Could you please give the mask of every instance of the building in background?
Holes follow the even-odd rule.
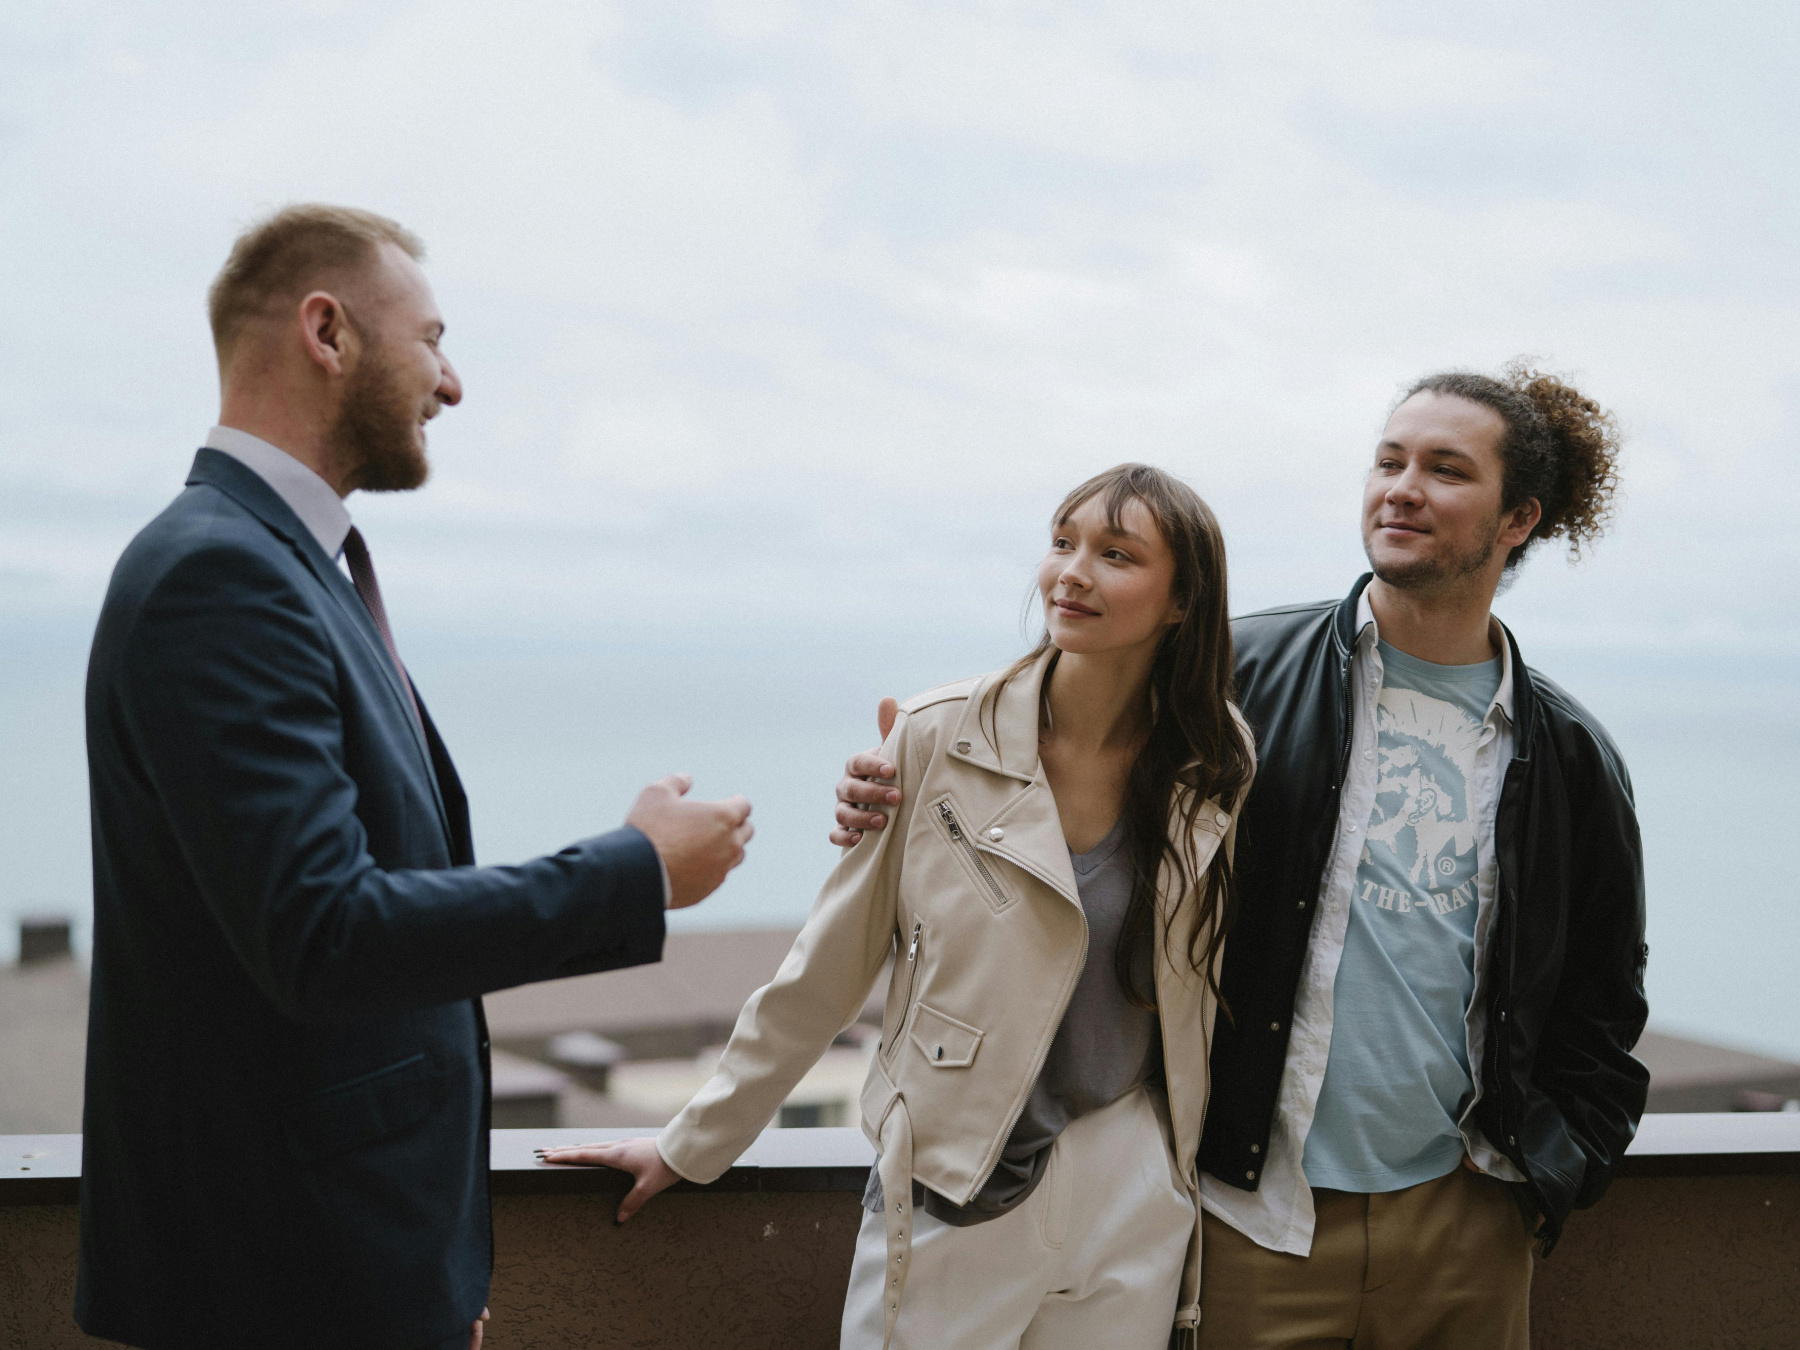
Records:
[[[88,993],[85,969],[71,956],[68,919],[22,920],[17,966],[0,969],[0,1134],[74,1133],[81,1130]]]
[[[660,1128],[709,1077],[745,1000],[773,977],[797,933],[792,929],[673,933],[658,964],[520,987],[485,999],[492,1045],[495,1128],[580,1127]],[[0,970],[0,1134],[73,1133],[80,1130],[87,1002],[86,971],[69,953],[69,923],[59,919],[29,923],[21,930],[20,965]],[[1648,1032],[1636,1052],[1651,1070],[1650,1112],[1800,1110],[1800,1065],[1658,1032]],[[868,1061],[876,1051],[887,982],[885,971],[859,1015],[789,1096],[774,1123],[780,1127],[853,1126]]]

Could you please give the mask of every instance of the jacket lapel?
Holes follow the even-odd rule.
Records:
[[[996,776],[995,788],[1011,794],[980,824],[972,840],[977,848],[1010,862],[1038,878],[1079,908],[1079,894],[1054,799],[1043,773],[1037,750],[1041,691],[1054,648],[1028,669],[996,691],[997,678],[991,675],[980,684],[968,700],[947,754]]]
[[[447,841],[455,840],[423,725],[412,713],[412,704],[369,612],[350,583],[284,501],[257,473],[223,452],[203,447],[197,454],[187,482],[215,487],[247,510],[294,550],[348,619],[381,672],[391,696],[393,709],[406,725],[426,780],[430,785],[439,820]]]

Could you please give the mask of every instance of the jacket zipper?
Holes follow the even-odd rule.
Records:
[[[1008,897],[986,865],[979,852],[963,831],[947,799],[939,803],[937,810],[952,840],[964,853],[990,894],[996,905],[1003,906],[1008,902]]]
[[[900,1020],[897,1025],[893,1045],[886,1047],[886,1055],[890,1060],[903,1038],[915,994],[918,968],[918,958],[922,929],[922,920],[916,920],[912,932],[906,959],[908,964],[907,989]]]

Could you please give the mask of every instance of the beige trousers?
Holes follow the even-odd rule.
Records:
[[[909,1273],[892,1344],[902,1350],[1166,1350],[1176,1309],[1184,1261],[1194,1226],[1194,1204],[1175,1172],[1166,1106],[1152,1090],[1140,1089],[1071,1124],[1054,1145],[1045,1176],[1023,1205],[999,1218],[966,1229],[941,1223],[922,1208],[915,1210]],[[880,1350],[884,1331],[882,1284],[888,1259],[884,1216],[864,1213],[841,1326],[843,1350]]]
[[[1505,1183],[1460,1167],[1444,1177],[1396,1192],[1372,1194],[1314,1190],[1317,1219],[1310,1257],[1266,1250],[1208,1212],[1204,1215],[1200,1342],[1203,1350],[1529,1350],[1530,1232]]]

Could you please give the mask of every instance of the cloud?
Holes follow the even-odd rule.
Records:
[[[1338,591],[1359,563],[1353,505],[1361,461],[1398,386],[1424,370],[1538,353],[1620,411],[1634,437],[1620,528],[1578,572],[1541,558],[1503,605],[1545,640],[1781,640],[1793,634],[1796,401],[1795,150],[1762,130],[1782,84],[1779,56],[1697,44],[1684,16],[1639,17],[1621,44],[1607,6],[1555,10],[1556,24],[1384,5],[1316,3],[1186,11],[1152,4],[546,4],[507,9],[460,0],[253,10],[189,1],[148,16],[123,4],[13,6],[0,21],[1,278],[17,307],[0,343],[0,613],[91,612],[118,547],[172,492],[214,409],[200,296],[238,226],[286,199],[348,199],[396,215],[424,232],[468,401],[433,425],[435,482],[415,498],[352,501],[379,549],[392,606],[418,624],[494,627],[630,622],[665,631],[778,619],[817,626],[866,623],[890,606],[940,622],[1011,624],[1047,509],[1077,478],[1125,457],[1167,463],[1209,493],[1232,535],[1237,592],[1247,604]],[[1774,25],[1764,45],[1793,55],[1792,29]]]

